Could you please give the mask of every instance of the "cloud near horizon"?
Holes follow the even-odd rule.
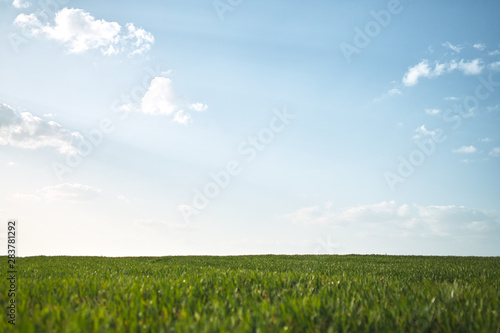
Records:
[[[404,204],[399,205],[394,201],[384,201],[376,204],[360,205],[336,210],[332,209],[331,203],[301,208],[291,213],[279,216],[278,218],[296,225],[312,226],[317,225],[325,225],[340,228],[354,225],[367,227],[372,225],[389,230],[396,229],[400,230],[415,237],[444,236],[461,236],[471,233],[482,234],[486,236],[491,232],[498,232],[500,228],[500,221],[497,212],[480,210],[454,205],[439,206],[435,205],[429,206],[412,205]]]

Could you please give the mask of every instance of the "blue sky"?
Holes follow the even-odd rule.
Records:
[[[0,139],[0,219],[16,218],[19,222],[19,255],[142,255],[301,253],[365,253],[459,255],[500,255],[500,46],[499,3],[492,1],[318,1],[295,3],[284,1],[85,1],[57,0],[45,1],[0,1]],[[0,235],[6,241],[5,229]]]

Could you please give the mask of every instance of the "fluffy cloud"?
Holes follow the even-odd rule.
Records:
[[[481,51],[483,51],[486,47],[486,45],[482,43],[477,43],[473,45],[473,47]]]
[[[175,112],[178,107],[175,93],[174,92],[172,82],[169,78],[161,77],[155,77],[151,82],[148,90],[142,100],[141,107],[142,113],[153,115],[170,115]]]
[[[453,71],[458,70],[467,75],[476,75],[481,73],[485,67],[480,59],[474,59],[470,61],[460,60],[458,63],[455,59],[447,63],[441,63],[437,62],[432,66],[430,65],[428,60],[424,58],[421,62],[414,66],[409,68],[403,77],[402,81],[405,86],[413,86],[417,84],[420,78],[424,77],[427,78],[434,78]]]
[[[131,23],[126,24],[125,30],[116,22],[110,22],[103,20],[98,20],[82,9],[64,8],[56,13],[53,23],[42,24],[35,14],[21,14],[16,17],[14,24],[24,29],[36,37],[42,37],[58,41],[66,47],[69,53],[83,53],[92,49],[97,49],[106,55],[117,54],[129,50],[129,54],[141,54],[149,50],[154,42],[154,38],[152,34],[141,28],[137,28]]]
[[[447,42],[442,43],[442,45],[452,50],[457,53],[461,53],[460,52],[463,48],[463,46],[461,45],[454,45],[447,41]]]
[[[43,197],[48,200],[52,201],[79,202],[83,202],[90,201],[98,197],[102,190],[87,185],[77,184],[64,183],[53,186],[49,186],[45,187],[40,191]]]
[[[159,76],[152,79],[150,84],[141,101],[140,106],[136,106],[129,104],[120,105],[122,110],[139,112],[150,115],[155,115],[172,116],[173,121],[181,124],[186,125],[192,122],[192,117],[184,108],[194,111],[199,112],[205,111],[208,107],[205,103],[187,103],[182,101],[176,94],[173,88],[172,80],[168,78]]]
[[[416,134],[412,137],[415,139],[419,139],[426,136],[430,136],[432,137],[436,135],[437,134],[436,131],[428,130],[425,125],[421,125],[421,126],[414,130]]]
[[[208,106],[206,104],[202,103],[194,103],[189,106],[190,109],[198,112],[202,112],[207,110]]]
[[[23,0],[15,0],[12,2],[12,6],[16,8],[21,9],[29,8],[31,5],[31,3],[27,1]]]
[[[447,236],[461,232],[467,233],[470,232],[486,231],[497,229],[499,225],[497,213],[473,209],[462,206],[449,205],[447,206],[418,206],[418,217],[430,230],[434,234],[443,236]]]
[[[470,154],[477,152],[477,148],[471,145],[469,146],[463,146],[457,149],[452,150],[453,153]]]
[[[177,122],[181,124],[186,125],[191,122],[191,115],[185,113],[184,110],[179,110],[175,115],[173,119],[173,121]]]
[[[498,61],[493,63],[492,63],[488,66],[491,70],[496,71],[500,71],[500,61]]]
[[[430,115],[438,115],[441,111],[438,109],[426,109],[425,112]]]
[[[462,60],[457,64],[454,62],[450,63],[449,68],[450,71],[456,68],[455,67],[455,66],[466,75],[476,75],[481,73],[484,67],[481,60],[479,59],[474,59],[473,61],[467,62],[463,60]]]
[[[407,86],[412,86],[418,83],[419,78],[422,77],[429,77],[434,76],[436,75],[432,73],[432,69],[430,68],[427,60],[424,60],[414,66],[409,68],[408,72],[404,75],[403,80],[403,84]]]
[[[500,223],[497,213],[453,205],[443,206],[424,206],[404,204],[400,205],[393,201],[386,201],[376,204],[362,205],[336,210],[332,209],[331,204],[301,208],[294,212],[278,217],[293,224],[308,225],[330,225],[339,228],[351,226],[357,226],[363,228],[373,225],[386,230],[401,230],[412,236],[461,236],[480,233],[487,233],[491,231],[500,229]]]
[[[15,147],[27,149],[34,149],[46,147],[51,147],[56,149],[62,154],[72,154],[77,153],[74,144],[84,139],[79,132],[70,132],[54,121],[47,121],[35,116],[28,112],[19,112],[9,106],[4,104],[0,104],[0,145],[9,145]]]

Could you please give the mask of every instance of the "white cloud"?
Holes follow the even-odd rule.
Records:
[[[499,157],[500,155],[500,147],[495,147],[490,150],[489,155],[493,157]]]
[[[119,195],[118,194],[117,199],[124,202],[128,204],[130,204],[130,200],[128,199],[123,195]]]
[[[410,67],[408,71],[403,78],[403,84],[407,86],[412,86],[418,83],[418,81],[420,77],[430,77],[431,75],[431,68],[430,68],[427,60],[424,60],[412,67]]]
[[[463,146],[457,149],[453,149],[452,151],[453,153],[470,154],[475,153],[477,152],[477,148],[472,145],[468,145],[470,146]]]
[[[493,140],[490,138],[480,138],[479,141],[483,142],[487,142],[485,143],[490,142]]]
[[[101,190],[87,185],[77,184],[64,183],[53,186],[49,186],[42,188],[41,193],[44,198],[50,201],[80,202],[84,202],[92,200],[96,198],[101,194]]]
[[[373,102],[379,102],[387,98],[395,95],[402,95],[402,92],[397,88],[393,88],[389,90],[381,96],[379,97],[374,99]]]
[[[52,113],[46,113],[48,114],[43,114],[44,117],[48,118],[52,118],[56,116],[56,114]]]
[[[500,55],[500,50],[494,50],[496,51],[492,51],[487,54],[491,56]]]
[[[141,109],[143,113],[154,115],[170,115],[176,111],[177,105],[176,96],[174,92],[172,82],[169,78],[161,77],[156,77],[152,80],[148,90],[142,100]]]
[[[474,60],[467,62],[463,60],[461,60],[458,64],[458,69],[462,71],[465,75],[476,75],[481,73],[484,67],[481,60],[479,59],[474,59]]]
[[[365,230],[375,230],[369,227],[375,224],[377,226],[376,230],[388,233],[398,230],[405,232],[397,234],[409,237],[450,236],[462,237],[469,236],[473,233],[485,233],[485,235],[492,230],[499,229],[500,225],[496,212],[473,209],[462,206],[449,205],[445,206],[424,206],[404,204],[400,205],[393,201],[384,201],[384,202],[334,210],[328,205],[301,208],[294,212],[278,217],[291,223],[311,226],[320,224],[333,226],[337,228],[356,226]]]
[[[496,61],[498,62],[490,63],[488,66],[490,70],[496,71],[500,71],[500,61]]]
[[[484,68],[483,63],[481,59],[474,59],[469,61],[461,60],[458,63],[455,59],[447,63],[442,63],[436,62],[433,69],[429,64],[428,60],[424,58],[421,62],[414,66],[409,68],[403,77],[402,83],[406,86],[412,86],[416,85],[421,77],[432,78],[457,70],[461,71],[464,75],[476,75],[481,73]]]
[[[136,28],[131,22],[126,24],[128,34],[124,36],[124,40],[129,41],[134,47],[131,53],[133,55],[138,54],[142,54],[150,50],[152,45],[154,42],[154,38],[152,34],[148,32],[141,28]]]
[[[436,134],[436,132],[431,130],[428,130],[425,125],[423,125],[415,129],[416,134],[412,137],[415,139],[419,139],[426,136],[435,136]]]
[[[303,207],[292,213],[284,215],[279,218],[283,219],[288,220],[297,225],[308,225],[327,224],[332,222],[333,214],[329,210],[328,203],[322,206]]]
[[[56,13],[53,24],[49,23],[43,25],[34,14],[21,14],[16,17],[14,24],[29,31],[34,36],[38,36],[58,41],[66,47],[69,53],[83,53],[92,49],[98,49],[105,55],[117,54],[128,50],[130,55],[141,54],[149,50],[154,42],[154,38],[152,34],[141,28],[137,28],[129,22],[124,30],[117,22],[110,22],[103,20],[98,20],[82,9],[64,8]]]
[[[474,209],[472,209],[462,206],[449,205],[447,206],[422,206],[418,207],[418,214],[420,218],[433,233],[439,235],[446,236],[460,232],[468,234],[469,232],[480,231],[487,231],[498,227],[498,217],[496,213]]]
[[[361,205],[354,207],[345,209],[338,214],[337,217],[340,221],[349,222],[357,222],[361,221],[373,223],[374,222],[387,222],[396,219],[404,218],[408,213],[408,209],[407,205],[397,206],[395,201],[385,201],[377,204],[365,205]]]
[[[74,143],[83,141],[83,136],[77,132],[70,132],[54,121],[47,121],[35,116],[28,112],[19,112],[9,106],[4,104],[0,104],[0,145],[9,145],[15,147],[27,149],[34,149],[46,147],[52,147],[58,150],[62,154],[73,154],[77,152],[74,146]]]
[[[174,121],[184,125],[187,125],[191,120],[191,115],[189,114],[184,113],[184,110],[180,110],[176,112],[173,119]]]
[[[204,111],[209,107],[203,103],[184,103],[178,98],[173,88],[173,84],[171,79],[164,77],[155,77],[151,82],[149,87],[142,99],[140,107],[135,107],[130,104],[123,104],[120,108],[127,111],[135,111],[150,115],[156,115],[173,116],[172,121],[185,125],[189,124],[192,120],[192,116],[180,107],[185,107],[198,112]]]
[[[438,115],[441,111],[438,109],[425,109],[425,112],[430,115]]]
[[[15,0],[12,2],[12,6],[19,9],[24,9],[30,7],[32,4],[30,2],[23,0]]]
[[[208,107],[206,104],[202,103],[194,103],[192,104],[188,107],[192,110],[200,112],[206,111]]]
[[[473,47],[481,51],[483,51],[486,47],[487,46],[483,43],[477,43],[473,45]]]
[[[458,100],[458,98],[453,96],[447,96],[449,97],[445,97],[444,100]]]
[[[458,53],[463,49],[463,46],[459,45],[454,45],[447,41],[447,42],[442,43],[442,45],[449,48],[455,52]]]

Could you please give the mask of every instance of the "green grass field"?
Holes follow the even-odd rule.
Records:
[[[214,332],[423,332],[500,332],[500,258],[380,256],[282,256],[109,258],[101,257],[31,257],[17,259],[18,277],[17,315],[15,330],[7,321],[5,308],[7,304],[7,278],[2,278],[4,289],[0,295],[0,302],[4,309],[0,331],[11,332]],[[3,262],[7,265],[7,257],[2,257]]]

